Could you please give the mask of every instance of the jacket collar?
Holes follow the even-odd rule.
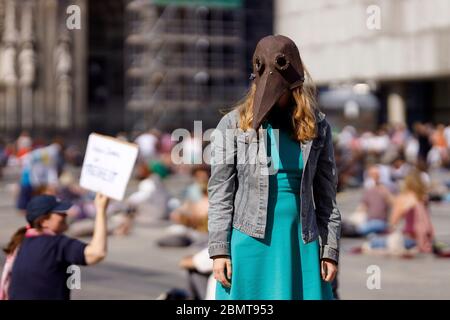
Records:
[[[322,122],[325,118],[326,117],[325,113],[321,112],[320,110],[316,109],[315,111],[315,115],[316,123],[318,123]]]

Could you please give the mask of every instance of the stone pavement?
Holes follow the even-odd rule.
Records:
[[[165,225],[137,225],[129,237],[109,237],[109,253],[105,261],[96,266],[82,268],[81,290],[73,290],[73,299],[154,299],[162,292],[174,287],[186,288],[186,280],[184,272],[177,267],[179,259],[188,254],[195,252],[196,248],[171,249],[159,248],[154,241],[164,234]],[[450,259],[439,259],[432,256],[421,256],[411,259],[358,255],[351,254],[349,250],[362,242],[358,239],[343,239],[339,277],[339,289],[342,299],[450,299]],[[4,245],[14,231],[25,222],[13,209],[12,183],[15,179],[6,177],[6,181],[0,181],[0,245]],[[432,217],[438,239],[450,243],[450,204],[432,204]],[[343,215],[349,214],[355,207],[360,197],[361,190],[349,190],[338,195],[338,204]],[[368,277],[367,268],[372,265],[378,265],[381,271],[381,289],[369,290],[366,285]],[[167,183],[171,191],[178,192],[183,184],[175,178]],[[4,255],[0,253],[0,270],[4,260]],[[130,189],[135,188],[132,183]]]

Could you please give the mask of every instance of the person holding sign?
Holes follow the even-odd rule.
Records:
[[[106,210],[110,199],[102,194],[97,193],[95,200],[96,214],[94,234],[89,244],[68,237],[62,234],[67,230],[66,215],[72,204],[59,201],[56,197],[49,195],[42,195],[34,197],[27,206],[26,218],[28,225],[18,230],[4,250],[8,256],[0,285],[0,299],[21,300],[69,300],[71,286],[79,284],[80,279],[68,279],[80,275],[73,272],[73,265],[93,265],[103,260],[107,252],[107,235]]]

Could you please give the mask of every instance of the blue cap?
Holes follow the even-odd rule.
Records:
[[[54,196],[50,195],[42,195],[32,198],[27,207],[26,220],[31,225],[35,219],[50,213],[66,213],[66,211],[72,207],[72,204],[68,202],[64,202],[59,200]]]

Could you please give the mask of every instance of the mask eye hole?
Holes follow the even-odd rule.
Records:
[[[277,55],[275,59],[275,66],[280,70],[284,70],[288,68],[289,64],[289,62],[285,56],[286,55],[281,54],[279,55]]]
[[[254,65],[255,71],[259,73],[260,74],[262,74],[264,66],[264,65],[260,58],[258,57],[256,57],[254,63]]]

